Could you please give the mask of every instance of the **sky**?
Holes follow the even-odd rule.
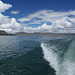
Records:
[[[75,0],[0,0],[0,30],[4,30],[9,33],[25,32],[29,33],[40,32],[44,32],[59,33],[75,33]]]

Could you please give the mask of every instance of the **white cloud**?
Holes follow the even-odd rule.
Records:
[[[8,32],[10,31],[10,34],[12,32],[13,33],[19,31],[21,27],[19,23],[17,22],[15,18],[11,18],[11,19],[6,16],[2,15],[2,18],[0,15],[0,30],[4,30]]]
[[[12,5],[4,3],[1,1],[0,2],[0,13],[2,12],[6,12],[4,11],[8,9],[11,7],[12,7]]]
[[[54,25],[55,27],[55,25],[59,28],[63,28],[61,29],[66,28],[70,28],[72,26],[71,22],[68,22],[66,18],[62,18],[64,19],[57,20],[53,23]]]
[[[75,11],[70,11],[71,15],[75,15]]]
[[[21,22],[29,21],[32,19],[25,18],[21,18],[17,20]]]
[[[14,15],[19,14],[19,11],[13,11],[12,9],[11,14],[16,14]]]
[[[4,3],[1,1],[0,2],[0,30],[4,30],[8,32],[12,33],[20,31],[22,27],[21,27],[20,23],[17,22],[15,18],[9,18],[9,16],[6,16],[1,13],[1,12],[5,12],[5,10],[10,9],[8,8],[12,7],[12,5]]]
[[[32,20],[32,19],[35,20],[33,19],[38,18],[43,19],[41,20],[45,22],[52,21],[53,21],[61,18],[66,16],[70,15],[70,12],[56,12],[52,10],[43,10],[36,12],[27,16],[26,18],[25,16],[25,20],[27,17],[27,19]],[[26,22],[26,20],[21,21],[24,22]],[[21,19],[21,18],[20,17],[20,19]]]
[[[24,27],[24,32],[26,32],[30,33],[31,31],[31,33],[36,32],[52,32],[52,26],[50,26],[45,23],[43,25],[36,27],[38,28],[28,27]]]
[[[8,23],[6,22],[10,22],[10,20],[8,16],[5,16],[0,13],[0,25],[3,24]]]
[[[1,1],[0,2],[0,30],[4,30],[11,33],[19,32],[20,31],[21,32],[22,31],[31,33],[36,32],[52,32],[65,33],[63,32],[67,33],[68,32],[73,33],[71,32],[75,33],[75,11],[68,11],[64,12],[58,11],[57,12],[53,10],[41,10],[37,12],[31,14],[25,17],[18,19],[18,21],[23,22],[28,22],[26,23],[18,23],[16,19],[14,18],[9,18],[9,16],[6,16],[1,13],[6,11],[4,10],[10,9],[8,8],[12,7],[12,5],[4,3]],[[31,24],[35,24],[33,25],[40,24],[40,26],[36,27],[37,28],[26,26],[29,25]],[[48,22],[52,24],[48,25],[47,24]],[[17,14],[16,11],[15,14]]]
[[[67,19],[73,23],[75,23],[75,18],[71,18],[73,17]]]
[[[47,32],[45,31],[52,32],[63,32],[61,33],[66,32],[75,32],[75,17],[70,17],[68,17],[72,15],[73,16],[75,15],[75,11],[69,11],[63,12],[61,11],[57,12],[59,11],[56,12],[52,10],[42,10],[31,14],[26,17],[25,18],[25,19],[29,19],[29,23],[27,24],[36,24],[34,25],[39,24],[46,23],[42,25],[37,27],[38,28],[33,28],[31,27],[26,31],[31,30],[33,31],[31,32],[37,31],[35,32],[39,31],[41,31],[45,32],[43,31]],[[28,22],[26,20],[22,20],[22,17],[21,19],[20,17],[21,21],[18,19],[20,22]],[[50,25],[45,24],[47,23],[49,22],[52,24]],[[26,27],[25,28],[26,30]]]

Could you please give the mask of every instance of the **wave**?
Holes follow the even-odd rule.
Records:
[[[75,40],[72,38],[65,38],[67,39],[63,38],[61,39],[50,40],[49,42],[45,42],[41,43],[42,51],[43,49],[44,59],[46,59],[49,63],[49,64],[53,69],[54,67],[55,72],[56,70],[56,75],[75,75]]]

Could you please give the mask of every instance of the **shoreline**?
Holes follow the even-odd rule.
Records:
[[[32,33],[20,32],[15,33],[11,34],[13,33],[8,33],[4,31],[0,30],[0,36],[75,36],[75,33],[53,33],[47,32],[49,33],[45,32],[44,33],[42,32],[36,32]]]
[[[1,36],[75,36],[75,35],[0,35]]]

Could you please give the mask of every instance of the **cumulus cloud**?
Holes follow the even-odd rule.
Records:
[[[67,11],[63,12],[61,11],[57,11],[57,12],[53,10],[43,10],[36,12],[29,15],[25,17],[24,18],[26,19],[21,18],[17,20],[21,22],[25,22],[29,21],[28,26],[30,24],[34,24],[34,25],[38,24],[42,24],[43,22],[43,25],[36,27],[38,28],[33,28],[31,27],[27,30],[31,30],[30,29],[35,32],[36,31],[40,31],[45,32],[43,31],[54,32],[63,32],[61,33],[68,32],[75,32],[75,16],[74,18],[75,14],[75,13],[74,9],[73,11]],[[52,24],[48,25],[47,24],[48,22]]]
[[[15,32],[19,30],[20,26],[19,22],[18,24],[15,18],[13,18],[10,20],[11,21],[5,24],[0,25],[0,29],[5,29],[3,30],[9,29],[6,31],[10,30],[10,32],[15,31]]]
[[[0,2],[0,13],[2,12],[6,12],[4,11],[8,9],[11,7],[12,7],[12,5],[4,3],[1,1]]]
[[[15,18],[9,18],[9,16],[6,16],[1,13],[6,11],[4,10],[10,9],[8,8],[12,7],[12,5],[4,3],[1,1],[0,2],[0,30],[4,30],[10,33],[14,33],[20,31],[22,27],[21,27],[20,23],[17,22]]]
[[[10,18],[1,14],[3,16],[0,16],[0,30],[4,30],[10,33],[18,32],[19,31],[21,27],[19,23],[17,22],[15,18]]]
[[[32,20],[28,18],[21,18],[17,20],[21,22],[23,22]]]
[[[24,32],[22,31],[30,33],[37,32],[50,32],[57,33],[55,32],[60,33],[69,33],[67,32],[71,33],[75,33],[75,11],[74,10],[62,12],[62,11],[47,10],[41,10],[31,14],[25,17],[21,18],[18,19],[18,21],[14,18],[9,18],[9,16],[6,16],[1,13],[6,11],[4,10],[10,9],[8,8],[12,7],[12,5],[4,3],[1,1],[0,2],[0,30],[4,30],[10,33],[21,32],[21,31]],[[28,26],[32,24],[34,25],[38,24],[38,26],[36,27],[30,27]],[[12,14],[17,14],[18,12],[19,11],[15,12],[17,11],[12,11]],[[20,22],[21,23],[18,22],[19,20]],[[40,27],[39,25],[40,23]],[[49,23],[51,24],[48,24]]]
[[[38,28],[28,27],[24,27],[24,32],[32,33],[37,32],[43,32],[41,33],[48,32],[52,32],[52,26],[50,24],[50,26],[45,23],[43,24],[42,25],[37,27]]]
[[[31,14],[26,17],[23,18],[32,20],[33,19],[34,21],[35,18],[42,19],[42,21],[46,22],[51,21],[53,21],[61,18],[66,16],[70,15],[70,12],[56,12],[52,10],[42,10]],[[24,22],[26,22],[26,20],[21,21]],[[20,17],[20,19],[21,19],[21,18]]]
[[[12,9],[11,14],[17,15],[15,14],[19,14],[19,11],[13,11]]]

